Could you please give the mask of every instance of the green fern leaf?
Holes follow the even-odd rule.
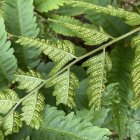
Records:
[[[60,34],[66,35],[69,36],[76,36],[83,39],[85,42],[85,44],[90,45],[95,45],[100,44],[107,41],[108,39],[113,38],[102,30],[102,28],[99,32],[95,27],[93,27],[89,24],[84,24],[77,20],[73,18],[65,16],[57,16],[53,19],[48,19],[52,22],[53,22],[51,26],[54,31]]]
[[[18,112],[14,112],[12,113],[4,120],[3,124],[3,128],[5,131],[5,135],[9,135],[10,134],[19,132],[19,128],[22,127],[22,121],[20,120],[20,116]]]
[[[102,94],[105,88],[106,78],[107,70],[108,72],[111,68],[111,62],[109,56],[105,53],[105,49],[103,52],[104,53],[98,54],[100,55],[95,56],[92,58],[83,63],[84,68],[85,67],[89,67],[87,72],[89,75],[89,86],[87,92],[90,101],[89,102],[89,106],[94,106],[94,108],[99,109],[101,106]]]
[[[26,99],[24,100],[22,104],[23,104],[22,112],[24,112],[20,115],[22,116],[21,120],[25,121],[27,125],[29,125],[33,128],[34,128],[38,129],[40,126],[40,122],[42,122],[42,117],[41,113],[44,108],[44,96],[40,93],[35,92],[35,93],[31,95]]]
[[[53,94],[55,96],[56,96],[57,104],[58,106],[61,102],[62,103],[66,105],[71,108],[75,107],[75,103],[74,99],[75,93],[75,89],[79,86],[79,82],[77,78],[74,74],[75,73],[70,72],[70,70],[69,70],[65,72],[52,80],[48,83],[47,82],[46,87],[56,86],[55,87]]]
[[[36,19],[36,17],[32,14],[34,14],[33,9],[33,0],[13,0],[15,1],[8,0],[4,0],[4,17],[6,25],[8,32],[14,35],[19,36],[24,36],[37,37],[37,36],[39,33],[39,29],[37,28]],[[35,67],[39,62],[40,50],[36,48],[32,48],[21,46],[18,45],[13,43],[13,46],[15,50],[15,54],[18,60],[18,62],[20,67],[25,69],[25,66]]]
[[[69,0],[69,1],[72,5],[73,6],[80,7],[84,8],[88,10],[93,10],[99,13],[103,13],[114,16],[119,17],[125,19],[127,24],[130,25],[134,26],[135,25],[140,25],[140,15],[136,13],[132,12],[128,12],[123,9],[120,8],[116,9],[110,5],[107,6],[109,7],[104,7],[93,4],[87,3],[88,2],[84,2],[77,0]]]
[[[112,68],[110,72],[108,77],[109,81],[109,84],[116,83],[118,83],[118,87],[116,91],[116,95],[118,95],[119,100],[118,104],[117,102],[112,105],[113,115],[115,126],[117,126],[118,131],[120,139],[123,139],[124,133],[126,128],[127,117],[128,107],[130,103],[129,104],[130,98],[129,100],[130,94],[130,79],[131,73],[130,66],[132,62],[132,56],[133,52],[131,48],[129,47],[122,47],[121,45],[114,48],[111,53],[112,63]]]
[[[8,113],[9,110],[17,103],[19,99],[17,94],[15,94],[17,93],[10,89],[2,89],[4,90],[0,90],[0,112],[1,114],[5,114]]]
[[[64,0],[35,0],[35,5],[37,10],[41,12],[47,12],[52,10],[57,9],[60,7],[58,6],[63,6],[66,1]]]
[[[134,96],[132,97],[134,98],[132,102],[132,107],[136,109],[139,105],[140,107],[140,81],[139,83],[140,75],[139,76],[140,68],[140,36],[137,36],[133,38],[132,42],[132,46],[135,51],[135,54],[132,66],[132,75],[131,73],[132,77],[132,87]]]
[[[13,54],[14,52],[15,51],[11,48],[10,47],[11,43],[8,41],[7,40],[7,34],[5,30],[5,27],[3,19],[0,16],[0,87],[3,87],[8,85],[11,80],[11,76],[10,75],[14,73],[17,68],[17,61]]]
[[[30,136],[25,137],[27,138],[21,139],[22,140],[30,140]]]
[[[33,47],[38,47],[42,50],[44,54],[48,55],[49,58],[53,60],[56,64],[52,71],[51,70],[50,76],[54,75],[56,73],[64,66],[70,61],[77,58],[75,55],[75,48],[74,44],[73,44],[69,41],[66,40],[62,41],[58,41],[55,43],[48,41],[50,40],[44,41],[46,40],[35,39],[23,37],[19,37],[21,38],[18,40],[18,44],[19,43],[23,45],[29,45]]]
[[[44,122],[46,123],[43,123],[38,131],[34,133],[33,138],[35,140],[46,140],[46,138],[49,140],[54,140],[58,139],[69,140],[106,140],[110,139],[107,137],[111,134],[109,130],[104,128],[100,128],[96,126],[93,126],[90,122],[84,121],[80,118],[76,117],[73,112],[65,116],[65,114],[63,111],[59,111],[54,107],[46,106],[44,116]]]
[[[21,89],[26,89],[28,93],[29,92],[33,90],[43,82],[44,82],[43,77],[41,74],[32,70],[28,71],[30,72],[25,72],[21,70],[17,70],[19,71],[15,73],[14,76],[14,81],[12,82],[18,82],[19,84],[18,88]]]
[[[1,130],[0,132],[0,140],[4,140],[4,136]]]

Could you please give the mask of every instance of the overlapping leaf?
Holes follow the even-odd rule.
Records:
[[[133,38],[132,42],[132,46],[135,51],[135,54],[132,66],[132,75],[131,73],[132,77],[132,82],[133,96],[134,94],[133,98],[132,107],[136,109],[139,105],[140,107],[140,80],[139,82],[140,76],[139,74],[140,70],[140,36],[137,36]]]
[[[74,99],[75,95],[75,89],[79,86],[79,82],[77,78],[74,73],[70,72],[70,70],[68,70],[52,80],[46,84],[46,87],[56,86],[55,87],[53,94],[55,97],[56,95],[57,105],[59,105],[61,103],[67,105],[67,106],[72,108],[75,107],[75,103]]]
[[[22,104],[23,104],[22,111],[23,113],[20,115],[22,116],[21,120],[25,121],[27,125],[32,126],[30,127],[38,129],[40,126],[40,122],[42,122],[42,111],[44,108],[44,97],[41,93],[35,92],[35,93],[31,95],[26,99],[24,100]]]
[[[22,122],[20,118],[20,116],[18,112],[14,112],[10,114],[3,122],[3,128],[5,131],[5,135],[11,134],[14,133],[19,132],[19,128],[22,127]]]
[[[46,106],[44,116],[44,122],[46,123],[43,123],[38,131],[34,133],[33,138],[35,140],[46,140],[46,138],[49,140],[63,139],[64,140],[103,140],[109,140],[109,137],[107,137],[111,134],[109,130],[105,128],[100,128],[96,126],[93,126],[90,122],[86,121],[84,121],[81,119],[75,116],[73,112],[65,116],[65,113],[62,111],[56,110],[56,108],[54,107]]]
[[[63,4],[67,1],[63,0],[35,0],[35,5],[38,11],[43,12],[47,12],[52,10],[57,9],[60,7],[58,6],[63,6]]]
[[[104,29],[97,30],[97,28],[93,26],[92,26],[89,24],[84,24],[77,20],[73,18],[66,16],[57,16],[53,19],[50,19],[51,22],[53,22],[52,25],[51,24],[53,30],[58,33],[61,34],[69,36],[75,36],[80,38],[84,40],[85,42],[85,44],[92,45],[97,45],[102,43],[105,42],[111,38],[113,38],[102,30]]]
[[[10,89],[2,89],[4,90],[0,90],[0,112],[1,114],[5,114],[17,103],[19,99],[17,93]]]
[[[65,65],[70,61],[77,58],[75,55],[75,45],[69,41],[65,40],[63,41],[51,42],[48,40],[35,39],[24,37],[19,37],[21,38],[17,41],[22,45],[29,45],[33,47],[37,46],[42,49],[43,53],[47,55],[48,55],[49,58],[53,60],[56,64],[52,71],[51,71],[50,75],[54,75],[57,72]]]
[[[37,27],[36,18],[34,15],[33,6],[33,0],[13,0],[15,1],[8,0],[4,0],[4,17],[6,25],[8,32],[14,35],[19,36],[24,36],[37,37],[39,30]],[[13,45],[15,50],[15,54],[18,59],[19,66],[22,68],[24,68],[28,66],[33,67],[37,66],[39,62],[40,50],[36,48],[32,48],[18,45],[13,43],[12,45]]]
[[[10,49],[11,44],[10,41],[7,41],[7,34],[5,30],[4,20],[0,17],[0,87],[3,87],[8,85],[10,80],[11,80],[11,76],[10,75],[14,73],[17,68],[17,61],[14,55],[13,56],[14,51],[11,47]]]
[[[84,68],[85,67],[88,67],[88,71],[87,72],[89,75],[89,86],[87,92],[87,93],[89,97],[89,106],[94,106],[94,108],[99,109],[101,106],[102,94],[105,88],[106,78],[107,71],[109,71],[111,67],[111,62],[109,56],[105,53],[105,49],[104,52],[96,56],[95,56],[92,58],[83,63]]]
[[[120,45],[114,48],[111,53],[112,63],[112,68],[110,72],[108,77],[109,81],[109,84],[116,83],[118,84],[117,89],[113,91],[116,91],[116,94],[114,95],[118,95],[119,101],[120,102],[114,102],[112,106],[113,115],[115,126],[117,127],[120,139],[123,139],[125,130],[126,129],[126,125],[128,117],[127,116],[129,103],[130,101],[129,97],[130,95],[130,84],[131,70],[132,56],[133,52],[131,48],[129,47],[124,47]]]
[[[17,70],[19,71],[15,73],[14,76],[14,82],[18,82],[19,84],[18,88],[21,89],[26,89],[27,91],[28,92],[29,92],[33,90],[43,82],[44,82],[43,77],[41,74],[32,70],[28,71],[30,72],[25,72],[21,70]]]
[[[132,26],[136,25],[140,25],[140,15],[136,13],[132,12],[128,12],[121,8],[116,9],[110,5],[107,6],[109,7],[104,7],[93,4],[87,3],[88,2],[84,2],[77,0],[69,0],[69,1],[72,5],[73,6],[81,7],[86,9],[89,10],[93,10],[99,13],[103,13],[114,16],[119,17],[126,20],[126,22],[128,25],[132,25]]]

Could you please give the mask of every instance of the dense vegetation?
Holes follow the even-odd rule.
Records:
[[[140,140],[140,0],[0,0],[0,140]]]

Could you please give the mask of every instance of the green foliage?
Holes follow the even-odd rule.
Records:
[[[85,44],[92,45],[97,45],[102,43],[106,41],[110,38],[113,38],[110,35],[106,34],[102,28],[100,28],[99,32],[98,29],[94,27],[89,24],[90,25],[86,24],[83,24],[79,21],[73,18],[65,16],[57,16],[53,19],[51,19],[49,20],[53,22],[52,26],[51,24],[53,30],[57,33],[70,36],[76,36],[84,40],[85,42]]]
[[[125,126],[127,122],[127,116],[129,103],[130,99],[129,100],[130,84],[130,66],[132,62],[132,56],[133,52],[131,48],[126,48],[121,46],[117,46],[117,47],[113,49],[111,53],[112,63],[112,68],[109,74],[109,83],[118,83],[118,87],[116,91],[115,89],[117,96],[119,91],[119,95],[120,101],[118,102],[114,102],[112,107],[114,120],[115,120],[115,125],[116,125],[119,132],[119,135],[122,140],[126,127],[125,129]],[[122,66],[122,62],[121,64],[122,60],[123,60],[123,64]]]
[[[5,131],[5,135],[6,135],[17,132],[19,131],[19,127],[22,127],[22,121],[20,120],[20,116],[18,112],[14,112],[12,113],[4,120],[3,124],[3,128]]]
[[[59,6],[63,6],[63,5],[65,2],[65,0],[52,0],[54,1],[50,0],[35,0],[35,5],[37,10],[41,12],[46,12],[56,9],[60,8],[59,7]]]
[[[16,92],[10,89],[4,89],[0,91],[0,112],[1,114],[5,114],[17,103],[19,98],[18,97],[18,96]]]
[[[70,70],[67,71],[60,75],[56,78],[55,78],[49,82],[47,83],[46,87],[56,86],[55,87],[53,94],[55,97],[56,95],[57,100],[56,98],[57,101],[56,103],[58,106],[61,102],[62,103],[72,108],[75,107],[75,103],[74,99],[75,93],[75,89],[79,86],[79,82],[77,78],[74,74],[75,73],[70,72]]]
[[[110,135],[110,131],[109,133],[108,129],[102,128],[100,128],[96,126],[92,126],[92,124],[91,123],[87,121],[83,121],[81,118],[77,118],[74,114],[73,112],[66,116],[65,117],[65,113],[62,111],[56,110],[56,108],[54,107],[46,106],[44,115],[44,119],[45,123],[40,127],[39,131],[35,132],[35,134],[33,138],[35,140],[40,140],[38,139],[44,140],[47,138],[49,139],[47,140],[57,139],[70,140],[81,140],[85,139],[92,140],[94,136],[94,140],[106,140],[108,139],[108,135]]]
[[[26,99],[23,102],[23,106],[22,111],[23,113],[21,114],[22,118],[21,119],[25,121],[27,125],[29,125],[34,128],[38,129],[40,125],[40,123],[42,120],[42,118],[41,113],[44,108],[44,96],[40,93],[35,92],[35,93],[31,95]]]
[[[105,84],[107,80],[106,79],[107,71],[109,71],[111,66],[111,64],[110,60],[108,56],[105,52],[105,51],[104,49],[103,53],[100,54],[91,58],[83,63],[84,68],[85,67],[89,67],[87,71],[88,74],[90,74],[89,79],[89,86],[87,92],[90,101],[89,102],[89,106],[93,106],[97,109],[101,107],[102,93],[103,92],[105,88]]]
[[[14,75],[14,82],[18,82],[19,84],[18,88],[21,89],[26,89],[28,93],[29,92],[32,91],[34,89],[39,86],[43,81],[44,83],[43,76],[41,74],[32,70],[28,71],[30,72],[25,72],[21,70],[18,70]]]
[[[139,78],[140,62],[139,58],[140,54],[140,36],[135,36],[137,37],[133,38],[132,42],[132,46],[135,52],[135,55],[132,66],[132,83],[133,89],[132,87],[133,91],[133,95],[134,94],[133,98],[134,102],[133,100],[132,105],[133,108],[137,108],[140,104],[140,89]]]
[[[12,34],[19,36],[24,36],[37,37],[39,30],[37,27],[36,18],[34,15],[33,10],[33,0],[13,0],[15,1],[8,0],[4,0],[4,17],[6,25],[7,31]],[[39,62],[39,58],[40,52],[39,50],[35,48],[31,48],[18,45],[14,45],[15,53],[16,56],[19,61],[18,62],[20,66],[20,67],[25,69],[26,66],[35,67]]]
[[[0,87],[8,86],[6,85],[9,84],[9,83],[11,79],[11,74],[12,74],[16,71],[17,67],[17,61],[14,55],[13,54],[14,50],[11,48],[10,47],[11,44],[10,41],[7,41],[7,34],[5,30],[4,20],[0,17],[0,29],[1,27],[0,36],[0,78],[1,76],[0,81]]]
[[[54,75],[57,72],[65,65],[70,61],[75,58],[76,58],[75,53],[75,46],[69,41],[65,41],[65,40],[61,42],[62,41],[57,41],[56,43],[52,43],[48,40],[45,41],[45,40],[34,39],[30,38],[21,37],[18,41],[20,44],[25,45],[29,45],[35,47],[35,46],[40,47],[44,54],[47,55],[48,55],[49,58],[53,60],[56,64],[54,68],[51,72],[50,75]]]
[[[4,140],[4,136],[2,132],[0,130],[0,139],[3,140]]]
[[[100,12],[114,16],[119,17],[125,19],[127,24],[130,25],[134,26],[135,25],[140,25],[140,15],[135,13],[125,11],[125,10],[120,8],[116,9],[110,5],[106,7],[98,6],[94,4],[90,4],[86,2],[82,2],[77,0],[70,0],[70,4],[71,2],[72,6],[76,6],[84,8],[88,10],[95,10],[95,11],[100,13]]]
[[[139,2],[136,0],[127,1],[107,0],[0,0],[0,140],[93,140],[140,140],[140,134],[139,130],[140,126],[140,121],[139,117],[140,113],[140,76],[139,59],[140,53],[139,49],[140,43],[140,25]]]

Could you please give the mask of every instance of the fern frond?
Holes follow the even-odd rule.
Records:
[[[28,93],[29,92],[32,91],[34,89],[38,86],[43,82],[44,82],[43,77],[41,74],[32,70],[28,71],[30,72],[25,72],[21,70],[18,70],[14,75],[14,81],[12,82],[18,82],[19,84],[18,88],[21,89],[26,89]]]
[[[132,56],[133,52],[131,48],[129,47],[123,47],[120,45],[121,46],[117,46],[112,50],[111,54],[112,62],[112,68],[110,72],[108,78],[109,80],[109,84],[114,83],[118,83],[118,88],[116,91],[116,95],[118,95],[119,100],[118,104],[117,102],[112,105],[113,115],[114,120],[115,124],[117,127],[120,139],[123,139],[124,134],[126,127],[127,117],[128,107],[130,103],[129,104],[130,98],[129,100],[130,94],[130,83],[131,69],[130,69],[132,61]]]
[[[44,108],[44,96],[40,93],[35,92],[35,93],[31,95],[26,99],[23,101],[22,106],[23,104],[22,111],[23,113],[20,115],[22,116],[21,120],[25,121],[27,125],[32,126],[30,127],[38,129],[40,126],[40,122],[42,122],[42,114],[41,116],[42,111]]]
[[[63,6],[66,1],[64,0],[35,0],[35,3],[34,1],[37,10],[41,12],[47,12],[52,10],[57,9],[61,6]]]
[[[84,24],[77,20],[73,18],[66,16],[57,16],[53,19],[48,19],[52,22],[53,22],[51,26],[54,31],[61,34],[69,36],[76,36],[84,40],[85,42],[85,44],[90,45],[97,45],[102,43],[105,42],[111,38],[113,38],[102,30],[104,29],[97,30],[94,26],[93,28],[90,24]]]
[[[4,136],[2,131],[0,131],[0,140],[4,140]]]
[[[17,103],[19,99],[17,94],[15,94],[17,93],[10,89],[2,89],[4,90],[0,90],[0,112],[1,114],[5,114],[8,113],[9,110]]]
[[[132,80],[132,84],[133,94],[133,98],[134,98],[132,102],[132,107],[136,109],[139,105],[140,107],[140,80],[139,82],[140,78],[140,73],[139,75],[140,69],[140,36],[137,36],[133,38],[132,41],[132,46],[135,52],[134,59],[132,65],[132,74],[131,72]]]
[[[11,80],[11,79],[10,75],[14,73],[17,68],[17,61],[14,55],[13,56],[14,51],[11,47],[10,49],[11,44],[10,41],[7,41],[7,34],[5,30],[4,20],[0,17],[0,87],[3,87],[8,85]]]
[[[115,9],[117,8],[115,8],[110,5],[107,6],[109,7],[104,7],[93,4],[87,3],[88,2],[84,2],[77,0],[69,0],[70,4],[75,7],[76,6],[84,8],[88,10],[93,10],[99,13],[103,13],[114,16],[124,19],[128,25],[132,25],[132,26],[136,25],[140,25],[140,15],[136,13],[132,12],[128,12],[121,8]]]
[[[46,123],[43,123],[38,131],[34,133],[33,138],[35,140],[46,140],[46,138],[49,140],[54,140],[58,139],[63,140],[101,140],[108,140],[109,138],[108,136],[111,134],[109,130],[105,128],[100,128],[96,126],[93,126],[90,122],[86,121],[84,121],[80,118],[76,117],[73,112],[65,116],[65,113],[62,111],[56,110],[56,108],[54,107],[46,106],[44,116],[44,122]]]
[[[37,37],[37,35],[39,34],[39,30],[37,27],[36,18],[34,15],[33,8],[33,0],[13,0],[15,1],[8,0],[4,0],[4,17],[6,25],[8,32],[14,35],[19,36],[24,36]],[[18,60],[19,60],[18,62],[20,66],[21,67],[25,69],[25,66],[35,67],[39,62],[40,50],[36,48],[32,48],[21,46],[18,45],[13,43],[14,48],[15,50],[15,54]]]
[[[89,106],[94,106],[95,109],[99,109],[101,106],[102,94],[105,88],[106,78],[106,76],[107,70],[108,72],[111,68],[111,62],[108,55],[104,52],[106,51],[104,49],[103,53],[99,54],[100,55],[95,56],[92,58],[83,63],[83,67],[88,67],[87,73],[89,74],[89,86],[87,92],[90,101],[89,102]]]
[[[53,60],[56,64],[52,71],[51,71],[50,75],[54,75],[56,73],[65,65],[70,61],[77,58],[75,55],[75,48],[74,44],[73,44],[69,41],[66,40],[62,41],[58,41],[55,43],[51,42],[48,40],[44,41],[46,40],[35,39],[24,37],[19,37],[21,38],[17,41],[22,45],[29,45],[33,47],[38,47],[42,50],[44,54],[48,55],[49,58]]]
[[[56,86],[55,87],[53,94],[55,97],[56,95],[57,105],[59,105],[61,103],[66,105],[71,108],[75,107],[75,103],[74,99],[75,95],[75,90],[79,85],[79,81],[75,75],[74,73],[70,72],[70,70],[67,70],[67,71],[63,73],[49,82],[49,83],[46,84],[46,87]]]
[[[20,118],[20,116],[18,112],[12,112],[14,113],[10,113],[12,114],[10,115],[4,120],[3,124],[3,128],[5,132],[5,135],[9,135],[10,134],[19,132],[19,128],[22,127],[22,122]]]

